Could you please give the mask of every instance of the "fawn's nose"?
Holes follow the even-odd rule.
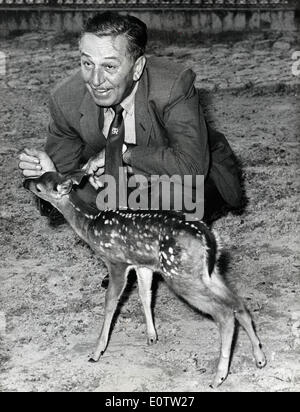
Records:
[[[23,182],[23,187],[28,190],[29,190],[30,183],[30,179],[25,179]]]

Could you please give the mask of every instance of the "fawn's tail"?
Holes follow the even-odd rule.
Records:
[[[224,279],[220,273],[219,268],[219,262],[222,250],[220,241],[217,234],[213,233],[213,245],[208,245],[206,253],[205,261],[203,267],[204,268],[202,278],[203,282],[208,289],[220,300],[227,305],[236,306],[237,302],[237,298],[233,293],[227,286]],[[212,266],[212,261],[215,263]]]

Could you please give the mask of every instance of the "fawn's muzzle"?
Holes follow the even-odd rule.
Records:
[[[28,178],[23,181],[23,187],[27,190],[28,190],[32,192],[34,188],[35,190],[36,188],[33,182],[34,179]]]
[[[30,183],[31,179],[25,179],[23,182],[23,186],[25,189],[30,190]]]

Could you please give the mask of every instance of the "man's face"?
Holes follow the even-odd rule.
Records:
[[[94,100],[97,105],[107,107],[113,106],[120,103],[131,92],[134,82],[140,78],[142,72],[139,63],[139,58],[136,63],[128,53],[127,46],[127,38],[122,35],[116,37],[112,36],[107,36],[99,37],[93,34],[87,33],[82,36],[80,43],[81,63],[82,75],[88,89]]]

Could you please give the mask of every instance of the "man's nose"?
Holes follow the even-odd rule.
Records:
[[[104,78],[104,74],[103,70],[100,70],[98,69],[93,71],[91,82],[93,87],[98,87],[103,83],[105,79]]]

